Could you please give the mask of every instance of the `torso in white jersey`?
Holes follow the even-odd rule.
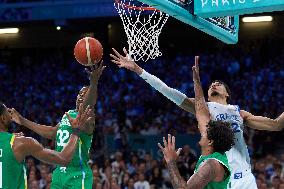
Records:
[[[235,105],[225,105],[214,102],[208,102],[208,105],[212,121],[213,120],[217,120],[224,121],[228,122],[232,124],[232,128],[234,132],[235,141],[235,145],[228,151],[226,153],[230,167],[232,171],[232,179],[235,179],[242,178],[246,172],[251,172],[250,159],[246,143],[243,134],[244,125],[243,124],[243,120],[240,114],[240,110],[239,106]]]

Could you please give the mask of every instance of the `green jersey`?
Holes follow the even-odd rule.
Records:
[[[92,140],[92,135],[84,134],[86,133],[81,133],[80,135],[80,139],[77,145],[77,148],[72,160],[67,167],[74,168],[83,169],[88,167],[89,154],[89,150],[91,146]],[[67,144],[72,133],[72,128],[66,115],[65,114],[62,118],[57,131],[56,140],[56,146],[55,150],[59,152],[61,152],[65,145]],[[76,117],[79,113],[74,110],[70,110],[68,111],[69,115],[73,118],[77,118]]]
[[[209,183],[208,184],[204,189],[227,189],[230,180],[230,176],[231,172],[229,168],[228,161],[227,157],[225,153],[223,154],[216,152],[214,153],[207,156],[203,156],[201,155],[196,165],[195,171],[193,172],[197,172],[199,168],[203,163],[209,159],[213,159],[216,160],[224,166],[224,167],[228,169],[224,171],[226,172],[225,173],[224,180],[220,182],[213,182],[213,181]]]
[[[26,169],[25,168],[24,161],[20,163],[15,159],[14,153],[12,149],[13,143],[14,143],[15,135],[11,134],[7,132],[0,132],[0,189],[27,189]]]

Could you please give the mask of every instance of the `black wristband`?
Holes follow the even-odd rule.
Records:
[[[77,128],[72,128],[72,134],[77,135],[75,136],[79,136],[81,132],[81,129]]]

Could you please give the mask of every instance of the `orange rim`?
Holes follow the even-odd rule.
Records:
[[[160,12],[159,10],[153,7],[139,7],[125,4],[122,2],[120,1],[122,0],[116,0],[114,1],[118,4],[121,4],[122,6],[122,7],[130,9],[144,11],[144,10],[149,11],[155,11]]]

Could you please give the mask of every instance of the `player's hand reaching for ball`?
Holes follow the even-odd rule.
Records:
[[[167,142],[164,136],[163,138],[164,148],[159,142],[158,145],[162,151],[164,156],[165,161],[168,163],[171,161],[176,161],[182,149],[180,147],[176,152],[175,147],[175,137],[170,135],[169,133],[168,136],[168,140]]]
[[[196,82],[200,82],[199,67],[199,56],[195,56],[195,64],[192,68],[193,74],[193,81]]]
[[[126,49],[124,48],[123,47],[123,51],[125,55],[125,56],[122,55],[116,51],[113,47],[112,49],[115,55],[111,54],[109,55],[114,59],[110,61],[114,62],[113,63],[117,64],[119,68],[125,68],[131,71],[135,72],[139,75],[142,74],[143,70],[143,69],[134,62],[129,56]]]
[[[94,66],[90,66],[90,68],[91,70],[87,69],[89,68],[85,68],[85,70],[88,74],[89,78],[91,84],[97,84],[102,74],[102,73],[106,67],[107,66],[103,66],[103,61],[99,62],[101,63],[96,64],[95,68]]]
[[[75,119],[70,117],[69,113],[65,113],[71,125],[72,129],[79,129],[80,131],[83,130],[87,122],[88,122],[92,119],[91,114],[92,116],[92,110],[89,105],[85,110],[83,110],[83,106],[82,103],[79,107],[79,111],[77,117]]]
[[[14,108],[9,108],[8,111],[10,114],[12,118],[12,122],[13,121],[18,124],[21,125],[22,125],[22,122],[24,118],[23,118],[21,114],[17,112]]]

